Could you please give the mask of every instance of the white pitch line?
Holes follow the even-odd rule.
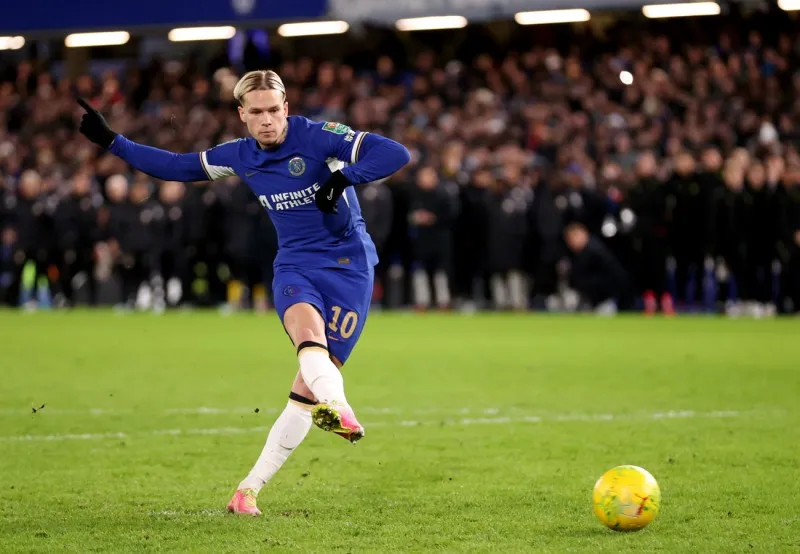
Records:
[[[513,417],[491,417],[448,419],[404,420],[399,422],[379,421],[367,423],[366,428],[393,426],[407,427],[428,426],[448,426],[501,425],[573,422],[651,421],[656,420],[672,420],[694,418],[739,418],[767,412],[743,412],[730,410],[702,412],[684,410],[661,412],[646,414],[555,414],[538,416],[532,415]],[[0,436],[0,442],[60,441],[75,440],[99,440],[167,436],[226,435],[237,435],[268,431],[269,427],[265,426],[256,427],[229,427],[156,430],[133,433],[118,432],[102,433]]]
[[[147,514],[152,517],[171,518],[204,517],[224,517],[228,514],[223,510],[214,510],[207,509],[191,512],[181,512],[174,510],[170,510],[152,511]]]
[[[359,407],[359,414],[381,415],[466,415],[471,414],[494,415],[500,413],[500,408],[430,408],[407,410],[400,408],[372,407]],[[102,416],[131,415],[139,412],[135,410],[123,410],[98,408],[78,409],[66,409],[50,408],[46,406],[33,413],[31,409],[6,409],[0,410],[0,417],[14,417],[36,415],[40,412],[42,416],[48,415],[69,416]],[[174,408],[166,409],[159,412],[163,415],[243,415],[255,413],[256,408],[237,407],[233,408],[220,408],[199,406],[201,407]],[[258,408],[258,414],[276,414],[283,408],[272,407]]]
[[[95,433],[73,434],[45,435],[25,435],[0,437],[0,441],[17,441],[21,442],[30,441],[57,441],[80,440],[94,440],[117,439],[122,439],[129,438],[128,434],[121,432],[115,432],[111,433]]]

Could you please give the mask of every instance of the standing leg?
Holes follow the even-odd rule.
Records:
[[[291,453],[300,445],[307,435],[312,425],[311,410],[316,403],[313,395],[304,382],[299,371],[291,388],[288,403],[273,425],[268,435],[266,442],[258,459],[246,477],[239,484],[236,492],[228,505],[228,510],[237,513],[256,516],[261,514],[256,504],[256,498],[261,489],[267,484],[287,460]]]

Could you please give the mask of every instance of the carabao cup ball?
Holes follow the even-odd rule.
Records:
[[[661,496],[659,485],[653,476],[643,468],[631,465],[622,465],[609,470],[600,477],[593,488],[593,506],[595,516],[610,529],[618,531],[634,531],[642,529],[654,520],[660,510]]]

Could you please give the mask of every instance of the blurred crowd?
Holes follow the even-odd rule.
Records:
[[[618,49],[584,43],[563,51],[535,46],[499,57],[444,60],[427,51],[404,65],[385,55],[369,68],[304,58],[281,62],[276,68],[286,84],[290,112],[381,133],[404,143],[413,153],[412,165],[388,180],[358,189],[367,224],[380,253],[375,302],[387,307],[491,309],[720,311],[757,316],[800,310],[800,35],[751,33],[723,33],[697,45],[644,32]],[[113,302],[123,306],[222,305],[267,307],[270,300],[271,263],[277,247],[273,227],[248,188],[235,178],[203,185],[158,182],[98,149],[76,133],[78,94],[102,109],[113,128],[133,140],[178,152],[199,151],[244,134],[231,94],[239,71],[224,67],[208,73],[180,62],[154,61],[146,67],[131,63],[125,71],[58,81],[46,69],[24,61],[5,74],[0,89],[0,301],[10,305]],[[107,301],[98,291],[110,282],[120,285]]]

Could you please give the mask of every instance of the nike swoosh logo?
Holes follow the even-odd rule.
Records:
[[[334,193],[334,190],[331,190],[327,196],[327,200],[332,201]]]
[[[258,172],[253,172],[249,173],[245,173],[245,177],[249,177],[254,175]]]

